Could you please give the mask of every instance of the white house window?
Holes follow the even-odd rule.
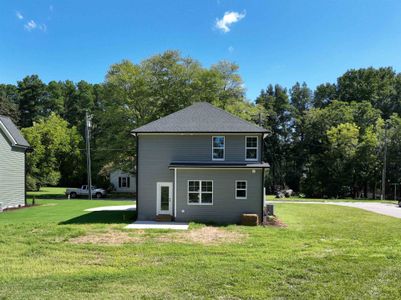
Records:
[[[213,136],[212,139],[212,159],[215,160],[224,160],[225,158],[225,137],[223,136]]]
[[[119,177],[119,188],[129,188],[130,186],[130,177]]]
[[[249,136],[245,137],[245,144],[246,160],[257,160],[258,158],[258,137],[256,136]]]
[[[188,204],[212,205],[213,201],[213,181],[205,180],[189,180],[188,183]]]
[[[235,191],[236,199],[246,199],[247,197],[247,181],[243,180],[237,180],[235,183]]]

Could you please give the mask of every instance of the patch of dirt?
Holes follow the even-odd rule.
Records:
[[[192,243],[196,243],[206,245],[214,245],[226,243],[238,243],[242,241],[247,238],[247,235],[243,233],[232,231],[227,230],[215,227],[210,227],[208,226],[197,229],[166,235],[158,238],[157,240],[161,242],[169,242]]]
[[[205,245],[217,245],[227,243],[239,243],[244,241],[248,236],[247,234],[215,227],[206,226],[201,228],[178,232],[164,233],[156,236],[148,235],[150,233],[143,230],[127,231],[127,232],[115,230],[110,230],[106,232],[95,232],[69,239],[68,242],[74,244],[92,244],[115,245],[120,245],[130,243],[141,243],[149,240],[162,243],[193,243]]]
[[[108,232],[93,233],[80,236],[70,239],[69,242],[75,244],[96,244],[115,245],[119,245],[129,243],[141,242],[143,238],[134,236],[130,236],[128,232],[118,231],[106,231]],[[135,233],[143,234],[139,232]]]
[[[267,217],[266,217],[263,223],[264,226],[271,226],[278,227],[282,227],[284,228],[289,226],[283,222],[275,216],[269,216]]]

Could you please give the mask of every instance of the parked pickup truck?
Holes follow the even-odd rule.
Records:
[[[70,198],[75,198],[78,196],[88,196],[88,186],[86,185],[82,185],[81,188],[67,188],[65,194],[67,197],[69,194]],[[92,196],[99,198],[106,196],[106,194],[107,194],[105,190],[100,188],[96,188],[95,186],[92,186]]]

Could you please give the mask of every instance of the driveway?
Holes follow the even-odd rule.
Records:
[[[352,207],[361,209],[380,214],[390,216],[401,219],[401,208],[396,204],[383,203],[371,202],[373,203],[365,202],[328,202],[330,201],[324,202],[316,202],[286,201],[272,201],[268,204],[275,203],[286,203],[309,204],[319,204],[334,205]]]

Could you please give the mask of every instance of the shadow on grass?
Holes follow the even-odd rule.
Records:
[[[76,217],[59,223],[59,225],[80,224],[119,224],[117,223],[125,224],[133,223],[136,219],[136,212],[130,211],[99,211],[97,212],[92,212],[82,215]]]

